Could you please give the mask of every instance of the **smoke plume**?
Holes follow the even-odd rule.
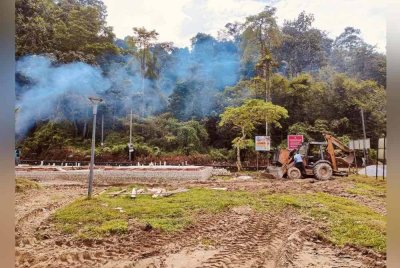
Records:
[[[140,66],[136,58],[130,55],[120,55],[109,58],[98,67],[79,62],[64,64],[58,64],[49,57],[38,55],[25,56],[17,61],[16,69],[17,85],[16,91],[17,97],[16,133],[24,135],[37,120],[56,120],[60,119],[79,120],[86,115],[90,104],[87,98],[92,95],[97,95],[104,98],[104,104],[114,116],[125,116],[131,108],[138,116],[146,116],[166,110],[169,104],[171,95],[175,93],[180,83],[191,82],[187,85],[196,85],[188,89],[192,92],[190,96],[183,99],[182,106],[184,117],[189,117],[195,112],[202,116],[210,114],[214,107],[215,96],[227,86],[235,84],[239,78],[239,54],[235,46],[230,42],[222,42],[210,38],[201,42],[196,43],[191,51],[186,48],[175,48],[171,53],[160,55],[154,54],[155,68],[155,74],[146,73],[146,79],[142,78]],[[197,103],[198,108],[193,108],[193,103]]]

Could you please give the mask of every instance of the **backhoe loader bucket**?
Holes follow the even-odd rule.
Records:
[[[284,172],[282,168],[283,167],[274,166],[276,167],[272,166],[271,166],[267,168],[267,172],[270,174],[272,174],[275,178],[279,179],[283,178],[284,174]]]
[[[349,164],[352,164],[355,158],[355,156],[354,152],[350,152],[349,155],[345,156],[347,157],[341,158],[340,159]]]

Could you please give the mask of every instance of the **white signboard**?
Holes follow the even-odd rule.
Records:
[[[383,160],[385,159],[385,152],[384,152],[386,148],[385,149],[386,145],[386,141],[387,142],[386,138],[380,138],[378,141],[378,159]]]
[[[255,136],[255,150],[258,151],[269,151],[270,149],[270,136]]]
[[[128,143],[128,146],[129,152],[133,152],[134,151],[133,144],[132,143]]]
[[[378,143],[378,148],[381,149],[385,148],[386,146],[386,138],[379,138]]]
[[[349,143],[349,149],[356,150],[363,150],[364,148],[364,140],[362,139],[358,140],[350,140]],[[369,149],[370,147],[370,140],[368,137],[365,141],[365,149]]]

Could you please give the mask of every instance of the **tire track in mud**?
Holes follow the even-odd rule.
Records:
[[[24,246],[24,244],[33,244],[36,240],[35,236],[37,230],[42,224],[54,211],[70,202],[76,197],[77,197],[84,193],[77,187],[66,186],[64,187],[58,187],[55,189],[46,189],[36,190],[26,193],[22,196],[17,196],[16,218],[15,222],[16,244],[18,246]],[[24,210],[19,209],[24,205]]]
[[[215,239],[215,244],[211,247],[205,247],[199,244],[199,238],[191,243],[180,244],[180,248],[174,243],[175,250],[162,250],[163,254],[138,260],[122,267],[172,267],[176,268],[181,267],[267,267],[274,268],[289,267],[293,268],[314,267],[385,267],[383,258],[370,256],[355,251],[352,253],[347,249],[338,248],[326,241],[320,240],[316,234],[315,226],[296,217],[291,210],[273,215],[269,214],[250,213],[246,215],[240,215],[230,212],[225,214],[222,219],[208,221],[209,225],[199,229],[192,234],[201,238]],[[210,229],[213,233],[209,234]]]
[[[265,267],[274,267],[275,257],[281,249],[286,237],[288,237],[295,227],[291,225],[293,218],[287,213],[281,213],[273,215],[256,213],[252,211],[248,211],[244,213],[237,213],[232,210],[221,215],[221,219],[208,219],[207,224],[200,228],[196,227],[196,231],[192,233],[192,238],[196,238],[193,242],[183,245],[179,248],[165,253],[164,255],[151,258],[143,259],[129,267]],[[207,239],[215,242],[209,249],[201,245],[201,239]],[[176,263],[176,256],[185,257],[192,262],[184,263]],[[180,262],[185,261],[181,257]]]
[[[199,215],[194,224],[184,230],[174,233],[168,233],[157,230],[144,231],[136,221],[130,221],[128,234],[106,237],[101,240],[82,241],[71,239],[71,236],[61,234],[55,230],[47,220],[53,211],[66,204],[84,192],[80,186],[57,186],[56,190],[47,187],[41,194],[65,192],[59,200],[53,200],[48,196],[40,198],[33,196],[33,200],[37,200],[39,204],[26,200],[16,206],[22,207],[33,204],[28,210],[21,210],[17,211],[16,223],[17,237],[21,243],[16,249],[16,267],[164,267],[300,267],[310,267],[314,263],[318,267],[330,267],[334,266],[349,267],[357,267],[360,263],[365,265],[359,267],[378,267],[374,261],[365,262],[365,256],[354,257],[354,261],[345,256],[340,256],[337,249],[331,246],[317,244],[309,241],[312,236],[308,223],[303,222],[291,211],[272,214],[258,213],[248,207],[234,208],[218,214],[211,214]],[[247,188],[248,182],[234,182],[226,185],[236,189]],[[36,228],[41,226],[39,232],[48,238],[31,241],[22,241],[26,238],[34,238],[38,232]],[[205,187],[225,185],[226,184],[212,183],[201,183]],[[186,266],[180,266],[179,261],[187,260]],[[314,185],[307,185],[308,190],[313,190]],[[268,183],[257,183],[265,188]],[[330,264],[326,266],[318,266],[322,263]],[[315,257],[319,255],[323,262]]]
[[[269,243],[272,250],[276,246],[271,243],[274,239],[276,235],[275,233],[270,231],[277,225],[276,219],[266,221],[265,217],[257,219],[252,217],[246,224],[246,228],[242,232],[238,232],[235,236],[229,236],[222,240],[222,244],[224,248],[218,253],[211,258],[203,262],[201,266],[204,267],[212,267],[216,265],[222,267],[237,267],[245,264],[246,262],[253,261],[262,253],[259,249],[259,246],[263,244],[268,245]]]
[[[46,251],[47,249],[42,245],[46,245],[46,240],[41,240],[38,236],[42,227],[46,225],[46,222],[55,210],[67,204],[76,198],[83,195],[85,191],[82,187],[67,185],[58,185],[55,187],[46,186],[39,190],[33,190],[16,195],[16,201],[15,232],[15,241],[16,249],[15,253],[16,257],[16,267],[33,267],[34,263],[43,261],[45,259],[41,257],[41,250]]]

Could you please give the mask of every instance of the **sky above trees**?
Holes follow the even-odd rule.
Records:
[[[139,0],[104,0],[108,13],[107,23],[114,28],[114,32],[119,39],[132,34],[132,25],[145,27],[149,29],[158,29],[160,41],[173,41],[175,45],[181,47],[190,46],[190,39],[198,32],[208,33],[216,36],[218,31],[223,28],[226,23],[236,21],[243,22],[246,17],[259,12],[267,5],[277,7],[277,21],[280,26],[286,20],[292,20],[297,17],[300,12],[304,10],[308,13],[313,13],[315,17],[314,27],[327,31],[329,37],[334,38],[344,31],[345,27],[350,26],[360,29],[362,36],[367,43],[377,46],[377,51],[385,53],[386,49],[386,21],[385,17],[386,7],[385,1],[367,0],[349,0],[329,1],[311,0],[307,1],[299,0],[270,0],[266,1],[254,0],[173,0],[168,1],[150,0],[143,1]]]

